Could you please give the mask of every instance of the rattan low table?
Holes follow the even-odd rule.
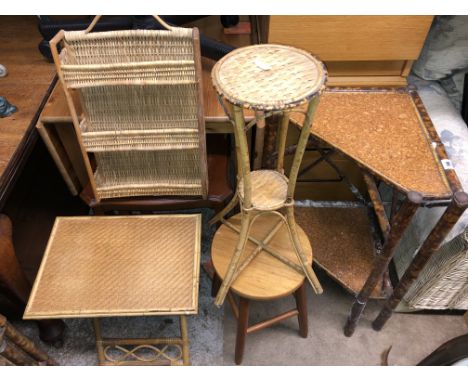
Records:
[[[189,365],[189,346],[186,315],[197,314],[199,278],[201,228],[201,214],[183,215],[102,216],[96,217],[57,217],[24,315],[24,319],[67,318],[93,318],[99,364],[105,365],[154,364]],[[105,339],[101,332],[100,317],[133,316],[151,316],[179,316],[181,337],[145,339]]]

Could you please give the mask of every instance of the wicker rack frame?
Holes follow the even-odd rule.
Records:
[[[116,31],[112,32],[89,33],[97,20],[95,20],[86,31],[60,32],[51,40],[50,45],[59,78],[63,86],[80,148],[95,199],[136,196],[172,195],[181,196],[200,196],[206,200],[208,192],[207,164],[202,90],[200,41],[198,28],[173,28],[163,23],[169,30]],[[126,101],[140,98],[146,106],[143,110],[145,115],[132,115],[131,105],[116,117],[114,109],[125,108]],[[70,91],[78,91],[85,116],[78,116]],[[97,58],[103,62],[96,63],[92,51],[95,42],[97,49],[115,50],[113,54]],[[76,53],[70,45],[73,40],[78,45],[84,64],[76,63]],[[98,170],[94,173],[89,154],[94,154]],[[138,54],[141,61],[132,61],[132,54]],[[155,50],[160,49],[161,53],[154,60]],[[121,124],[117,123],[122,114],[124,118]],[[137,40],[140,44],[131,45],[133,40]],[[126,42],[121,46],[117,44],[120,40]],[[110,105],[107,114],[103,111]],[[58,46],[63,49],[59,55]]]

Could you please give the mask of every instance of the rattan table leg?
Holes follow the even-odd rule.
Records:
[[[99,365],[103,365],[105,363],[106,359],[104,354],[102,334],[102,330],[101,323],[99,318],[96,317],[92,319],[95,335],[96,344],[96,348],[98,357],[98,361]]]
[[[390,234],[384,246],[382,255],[377,257],[374,266],[363,287],[354,302],[351,311],[344,328],[344,334],[348,337],[352,336],[364,309],[371,294],[387,268],[393,256],[396,247],[400,241],[404,232],[408,226],[422,201],[422,196],[418,193],[414,192],[410,192],[407,199],[396,215]]]
[[[182,342],[182,349],[183,365],[187,366],[190,365],[189,356],[189,340],[188,336],[187,319],[185,315],[181,315],[180,317],[179,315],[180,323],[180,327]]]

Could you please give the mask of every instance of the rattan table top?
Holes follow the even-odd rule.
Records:
[[[212,78],[214,86],[219,95],[236,105],[257,110],[279,110],[293,107],[305,103],[322,90],[326,81],[327,73],[323,63],[307,52],[293,47],[271,44],[263,44],[244,47],[233,51],[217,62],[212,71]]]
[[[85,317],[197,314],[198,303],[201,226],[201,214],[191,215],[116,216],[94,217],[60,217],[56,219],[24,316],[25,319]]]

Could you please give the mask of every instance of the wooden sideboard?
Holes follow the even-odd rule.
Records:
[[[432,22],[433,16],[271,16],[259,18],[261,42],[285,44],[295,46],[311,52],[321,58],[326,64],[330,75],[329,86],[399,86],[406,85],[406,78],[410,72],[413,61],[417,59],[419,55]]]

